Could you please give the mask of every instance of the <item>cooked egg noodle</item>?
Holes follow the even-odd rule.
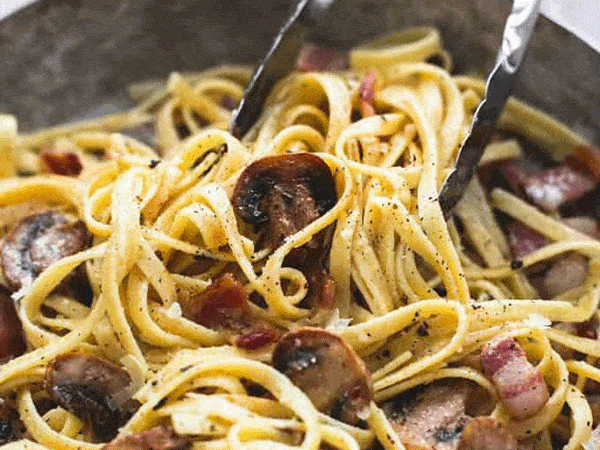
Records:
[[[133,381],[128,390],[141,405],[119,433],[142,432],[161,423],[190,438],[195,448],[208,450],[317,449],[323,444],[342,450],[369,449],[377,438],[386,450],[404,447],[379,406],[396,396],[437,380],[464,379],[483,388],[494,402],[494,416],[520,439],[538,434],[537,449],[550,449],[550,429],[568,434],[565,449],[576,449],[589,438],[592,424],[590,404],[580,390],[587,378],[600,383],[600,371],[593,364],[600,355],[598,342],[530,321],[531,314],[555,321],[583,322],[596,313],[600,296],[600,243],[504,191],[495,188],[488,202],[483,187],[474,180],[450,223],[445,222],[438,201],[438,191],[451,169],[474,112],[485,91],[482,80],[449,74],[451,62],[435,29],[421,28],[399,33],[350,51],[351,71],[294,73],[278,83],[255,127],[240,142],[226,131],[231,115],[227,104],[239,101],[252,72],[248,67],[225,66],[193,74],[174,74],[165,82],[142,83],[131,87],[139,105],[124,113],[45,129],[34,133],[18,134],[14,117],[0,116],[0,208],[34,200],[53,208],[60,208],[84,221],[94,240],[90,248],[56,262],[15,295],[29,348],[27,353],[0,366],[0,393],[17,392],[16,404],[29,439],[10,444],[10,448],[99,449],[89,424],[56,405],[41,416],[35,404],[46,396],[41,384],[47,364],[54,357],[75,350],[105,358],[126,367]],[[227,330],[206,328],[184,316],[181,303],[200,294],[226,271],[233,271],[246,290],[262,297],[261,305],[249,303],[251,313],[280,330],[307,324],[330,327],[362,356],[373,374],[375,399],[365,417],[368,429],[349,426],[318,412],[303,392],[268,364],[270,348],[253,352],[233,347]],[[240,171],[259,158],[299,151],[317,153],[333,173],[337,195],[336,205],[274,249],[259,247],[260,237],[237,218],[231,199]],[[480,352],[484,344],[499,336],[515,336],[542,374],[552,394],[542,409],[524,420],[512,419],[499,400],[493,383],[468,359]],[[522,259],[524,268],[567,252],[577,252],[590,258],[585,285],[550,300],[541,300],[521,269],[512,269],[508,243],[494,215],[495,208],[542,234],[552,243]],[[301,305],[309,289],[306,273],[283,265],[287,255],[329,226],[335,226],[327,268],[336,286],[334,311],[319,315]],[[525,103],[510,99],[499,126],[521,134],[561,158],[576,145],[586,142],[565,126]],[[83,171],[77,178],[48,175],[39,154],[53,147],[70,151],[82,161]],[[84,263],[95,298],[89,308],[54,290],[73,269]],[[359,84],[373,70],[374,116],[361,117]],[[511,140],[490,145],[483,159],[488,161],[521,155],[518,142]],[[143,143],[126,135],[131,128],[153,126],[154,142]],[[588,356],[586,361],[564,360],[550,345],[556,343]],[[247,383],[262,386],[273,398],[250,395]],[[439,56],[445,68],[425,62]],[[569,373],[579,376],[577,386],[570,385]],[[17,173],[34,173],[33,177],[13,177]]]

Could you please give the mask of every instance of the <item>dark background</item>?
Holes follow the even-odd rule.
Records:
[[[125,89],[128,82],[164,77],[174,70],[193,70],[224,62],[255,63],[265,51],[290,6],[289,0],[43,0],[0,22],[0,112],[17,114],[21,130],[28,130],[77,118],[88,117],[125,108],[129,105]],[[412,0],[336,0],[315,31],[313,40],[346,47],[385,32],[413,25],[435,25],[441,29],[445,47],[453,54],[456,71],[486,75],[493,64],[510,4],[509,0]],[[600,143],[600,56],[568,33],[542,18],[539,23],[517,87],[517,95],[551,112],[596,143]]]

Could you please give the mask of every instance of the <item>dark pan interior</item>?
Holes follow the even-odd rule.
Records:
[[[290,6],[290,0],[42,0],[22,10],[0,23],[0,112],[17,114],[22,131],[78,118],[89,117],[125,108],[128,104],[125,88],[129,82],[164,77],[174,70],[194,70],[225,62],[254,64],[264,52]],[[486,74],[491,67],[511,3],[507,0],[413,0],[337,0],[315,28],[313,40],[346,48],[382,33],[413,25],[434,25],[440,28],[445,46],[453,54],[456,72]],[[565,121],[594,142],[600,144],[600,55],[571,35],[545,19],[539,23],[518,84],[516,94]]]

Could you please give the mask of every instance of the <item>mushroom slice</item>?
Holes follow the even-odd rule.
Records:
[[[91,422],[92,428],[99,439],[107,441],[113,438],[129,413],[114,399],[130,384],[130,378],[127,372],[109,361],[93,356],[80,353],[70,353],[58,357],[51,361],[46,370],[45,387],[50,397],[62,407],[83,420]]]
[[[15,435],[14,437],[13,427],[11,422],[6,420],[0,419],[0,445],[4,445],[16,440]]]
[[[462,432],[457,448],[457,450],[518,450],[520,447],[515,437],[507,428],[494,418],[490,417],[478,417],[471,420],[466,426]]]
[[[449,382],[443,381],[434,382],[424,387],[415,388],[383,406],[385,412],[403,444],[410,448],[444,450],[455,450],[458,443],[458,439],[465,426],[470,419],[466,412],[472,389],[469,383],[459,380],[453,380]]]
[[[23,354],[26,350],[26,343],[22,324],[16,310],[14,302],[4,290],[0,287],[0,360],[12,359]]]
[[[232,200],[236,212],[242,220],[255,226],[266,226],[266,239],[265,246],[272,249],[279,248],[287,237],[302,229],[332,208],[337,200],[334,178],[328,165],[318,156],[308,153],[296,153],[265,157],[254,162],[242,172],[235,187]],[[327,234],[324,229],[302,247],[294,249],[288,256],[286,263],[296,267],[312,266],[327,254],[326,247]]]
[[[26,431],[25,425],[23,423],[20,419],[18,411],[8,404],[10,403],[3,398],[2,404],[0,404],[0,447],[25,437],[24,435]]]
[[[163,426],[158,426],[145,431],[134,434],[126,434],[117,438],[113,441],[103,447],[102,450],[185,450],[191,448],[191,441],[187,438],[176,433],[171,427]]]
[[[24,218],[7,236],[0,250],[0,261],[5,278],[13,289],[17,290],[31,281],[52,264],[61,259],[76,253],[86,248],[89,241],[89,233],[83,221],[69,222],[63,214],[57,211],[47,211]]]
[[[272,357],[272,365],[286,376],[307,395],[318,410],[351,425],[359,425],[373,398],[373,389],[371,379],[365,365],[350,346],[339,337],[325,330],[316,328],[303,328],[284,335],[275,347]]]
[[[492,399],[483,388],[469,381],[459,378],[435,380],[427,385],[420,385],[405,392],[382,405],[385,414],[402,442],[407,448],[423,450],[456,450],[461,433],[471,418],[489,414],[493,407]]]

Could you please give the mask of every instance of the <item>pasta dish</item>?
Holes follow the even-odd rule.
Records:
[[[481,79],[451,73],[451,61],[435,29],[420,28],[389,35],[340,55],[327,49],[306,48],[295,71],[276,85],[257,124],[239,140],[226,129],[252,71],[246,66],[221,66],[198,73],[172,74],[167,82],[144,82],[130,87],[137,106],[124,113],[47,128],[33,133],[18,133],[16,117],[0,116],[0,355],[0,442],[12,449],[111,450],[235,450],[508,449],[599,448],[600,434],[600,343],[597,336],[600,289],[600,235],[595,215],[596,184],[600,179],[600,151],[547,114],[511,98],[472,182],[450,221],[444,219],[437,197],[485,90]]]

